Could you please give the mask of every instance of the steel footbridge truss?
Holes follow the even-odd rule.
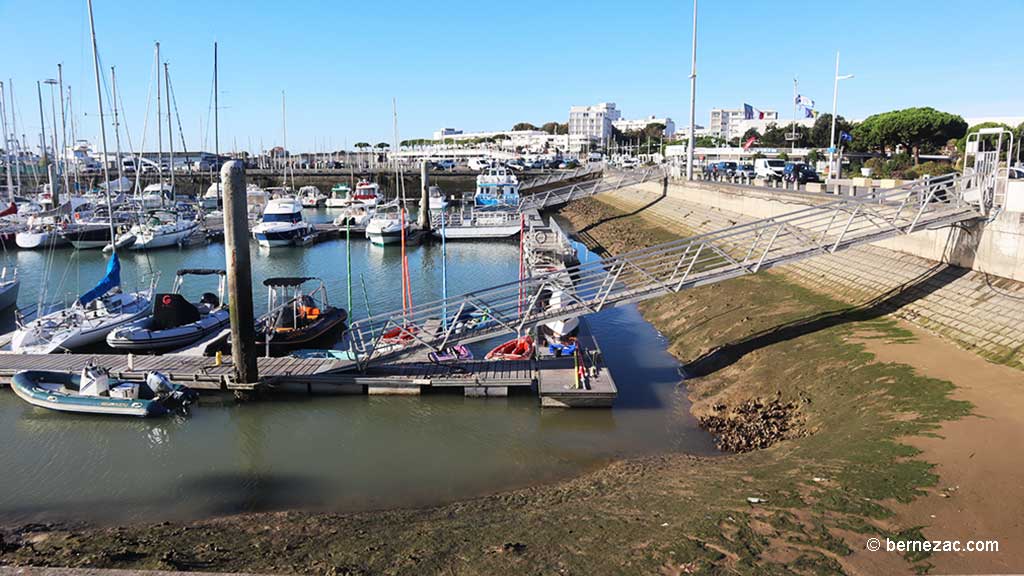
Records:
[[[844,197],[799,210],[645,248],[598,261],[541,274],[529,278],[422,304],[408,310],[378,314],[351,324],[349,343],[361,367],[376,359],[425,348],[440,350],[455,344],[484,340],[503,334],[518,334],[544,323],[590,314],[606,309],[766,270],[789,262],[830,254],[858,245],[983,217],[986,208],[963,199],[977,196],[972,178],[950,175],[879,192],[871,197]],[[562,290],[560,299],[544,298],[555,290]],[[570,277],[572,289],[565,289]]]
[[[619,172],[603,172],[602,177],[559,187],[543,192],[522,196],[519,205],[519,212],[531,210],[542,210],[562,205],[571,201],[622,188],[646,182],[664,179],[667,175],[663,168],[659,167],[650,168]]]

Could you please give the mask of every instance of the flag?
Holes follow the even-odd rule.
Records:
[[[814,108],[815,104],[813,100],[803,95],[798,95],[796,99],[796,104],[810,108]]]
[[[743,146],[742,146],[744,150],[748,150],[751,146],[757,139],[755,136],[751,136],[744,142]]]
[[[805,107],[804,110],[805,114],[805,118],[817,118],[819,114],[819,112],[814,110],[810,108]]]
[[[762,119],[763,120],[765,116],[765,113],[762,111],[758,111],[758,119]]]
[[[753,119],[754,112],[754,108],[748,104],[743,104],[744,115],[744,119],[748,120]]]
[[[853,140],[852,135],[845,131],[841,131],[840,134],[839,138],[840,142],[850,142]]]

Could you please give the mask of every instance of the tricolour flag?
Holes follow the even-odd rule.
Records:
[[[753,119],[754,112],[754,108],[748,104],[743,104],[744,115],[744,119],[748,120]]]

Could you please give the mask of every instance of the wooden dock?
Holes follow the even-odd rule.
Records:
[[[607,367],[604,366],[602,353],[585,318],[581,318],[576,340],[581,351],[583,378],[579,378],[577,360],[573,357],[555,357],[547,350],[538,350],[538,364],[543,368],[539,371],[538,392],[543,407],[571,408],[576,407],[610,407],[617,396],[617,387]]]

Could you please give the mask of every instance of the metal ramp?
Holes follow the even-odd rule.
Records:
[[[519,211],[523,212],[531,209],[540,210],[562,205],[574,200],[625,187],[665,178],[666,174],[665,170],[660,166],[645,169],[619,172],[603,172],[603,177],[556,188],[547,191],[534,194],[521,196]]]
[[[520,186],[520,192],[525,191],[559,182],[573,180],[594,174],[602,173],[604,167],[602,163],[590,163],[585,166],[569,171],[563,171],[553,172],[540,176],[531,179]]]
[[[351,348],[359,354],[361,366],[380,358],[425,347],[438,350],[454,344],[478,341],[509,333],[517,333],[553,320],[585,315],[609,308],[750,274],[804,258],[823,256],[857,245],[982,217],[988,209],[963,199],[977,193],[974,178],[950,175],[879,192],[872,197],[847,197],[782,215],[641,249],[601,261],[593,262],[432,302],[423,303],[410,310],[379,314],[353,323],[349,331]],[[576,290],[563,291],[560,306],[540,309],[541,294],[565,287],[568,273]]]

